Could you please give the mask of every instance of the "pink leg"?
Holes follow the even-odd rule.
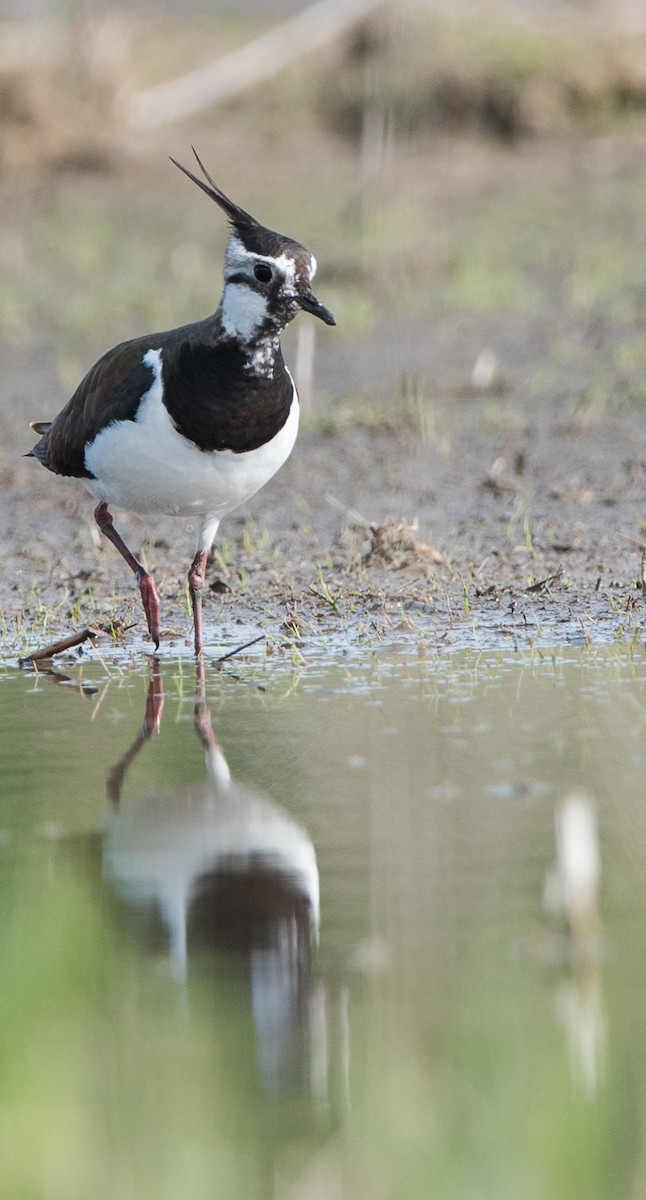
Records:
[[[206,566],[208,557],[208,550],[199,550],[194,557],[188,576],[189,593],[191,601],[193,615],[195,652],[198,657],[202,656],[203,650],[202,601],[201,593],[205,583]]]
[[[106,503],[102,501],[95,510],[94,516],[100,530],[115,547],[134,573],[139,587],[149,632],[157,650],[159,646],[160,612],[160,604],[153,577],[135,558],[119,534],[114,528],[113,520]]]

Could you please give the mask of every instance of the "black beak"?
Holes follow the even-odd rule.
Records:
[[[298,303],[303,310],[312,314],[319,318],[328,325],[333,326],[337,324],[334,316],[329,309],[319,302],[311,292],[306,293],[300,293],[298,297]]]

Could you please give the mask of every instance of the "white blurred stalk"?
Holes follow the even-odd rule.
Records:
[[[588,937],[598,926],[598,899],[601,865],[596,814],[593,804],[586,795],[573,793],[565,798],[555,814],[556,834],[557,869],[563,909],[570,925],[573,938]]]
[[[601,875],[601,860],[596,810],[592,800],[584,794],[572,793],[557,807],[555,815],[556,867],[552,884],[552,910],[567,919],[570,933],[571,975],[562,980],[556,992],[556,1010],[566,1038],[573,1087],[591,1101],[596,1096],[605,1072],[607,1026],[602,991],[602,968],[600,942],[599,890]]]
[[[316,338],[316,327],[311,320],[299,321],[296,348],[294,375],[300,403],[303,411],[309,411],[312,405]]]

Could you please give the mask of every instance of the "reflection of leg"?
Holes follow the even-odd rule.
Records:
[[[163,681],[160,663],[157,659],[151,657],[151,676],[148,688],[145,713],[142,729],[142,733],[147,739],[152,733],[156,734],[160,732],[164,701]]]
[[[188,576],[188,583],[192,609],[194,628],[195,655],[201,656],[203,652],[202,598],[201,594],[205,583],[206,566],[208,557],[208,550],[202,549],[195,554]]]
[[[151,675],[148,687],[144,720],[140,731],[133,743],[111,771],[106,782],[107,797],[115,808],[119,805],[124,777],[131,763],[151,736],[160,732],[164,702],[163,681],[159,662],[155,658],[151,666]]]
[[[199,655],[196,665],[196,698],[194,710],[194,727],[207,755],[218,750],[217,743],[211,721],[211,713],[207,706],[206,697],[205,674],[203,655]]]
[[[134,556],[113,525],[113,519],[106,503],[102,502],[96,508],[94,514],[96,522],[100,530],[119,552],[134,573],[139,587],[149,632],[157,650],[159,646],[160,608],[158,596],[153,577]]]
[[[207,706],[206,694],[204,660],[202,655],[198,655],[196,663],[196,698],[194,710],[194,727],[204,749],[206,766],[210,781],[219,789],[225,789],[229,786],[231,778],[229,768],[225,758],[218,745],[212,725],[210,711]]]

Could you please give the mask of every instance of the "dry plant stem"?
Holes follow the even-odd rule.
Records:
[[[57,655],[84,643],[89,640],[94,642],[99,635],[99,629],[85,628],[84,630],[41,648],[18,660],[21,667],[47,662]]]
[[[563,574],[563,568],[560,566],[558,570],[549,576],[529,586],[525,589],[527,593],[534,593],[550,587],[561,579]]]
[[[221,663],[266,639],[264,632],[246,643],[240,645],[215,659],[215,663],[217,664]]]

